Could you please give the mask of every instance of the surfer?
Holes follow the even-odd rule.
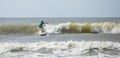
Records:
[[[39,27],[40,31],[42,32],[46,31],[44,30],[45,22],[42,20],[38,27]]]

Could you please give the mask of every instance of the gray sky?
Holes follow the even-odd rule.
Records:
[[[0,0],[0,17],[120,17],[120,0]]]

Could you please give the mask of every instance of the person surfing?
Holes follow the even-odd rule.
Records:
[[[41,32],[45,32],[45,29],[44,28],[46,23],[42,20],[38,27],[39,27],[39,28]]]

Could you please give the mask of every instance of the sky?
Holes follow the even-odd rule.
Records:
[[[120,0],[0,0],[0,17],[120,17]]]

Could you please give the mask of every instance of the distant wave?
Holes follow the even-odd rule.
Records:
[[[119,55],[120,53],[120,43],[118,42],[114,42],[106,41],[108,42],[104,41],[106,42],[102,41],[89,41],[85,42],[85,41],[80,42],[74,41],[70,41],[64,42],[66,41],[58,42],[53,42],[55,41],[51,42],[41,41],[42,42],[32,43],[0,43],[0,54],[5,54],[11,52],[23,52],[21,51],[26,52],[34,52],[32,53],[37,52],[42,54],[46,54],[61,55],[66,55],[64,56],[71,55],[75,55],[73,56],[78,55],[89,55],[87,56],[92,55],[98,55],[99,53],[103,54],[114,55]]]
[[[107,22],[99,23],[80,23],[69,22],[65,23],[62,23],[54,25],[48,24],[45,26],[46,33],[49,34],[53,34],[68,33],[120,33],[120,23]],[[35,25],[0,25],[0,35],[15,34],[33,34],[38,33],[39,35],[39,30],[37,26],[37,24]]]

